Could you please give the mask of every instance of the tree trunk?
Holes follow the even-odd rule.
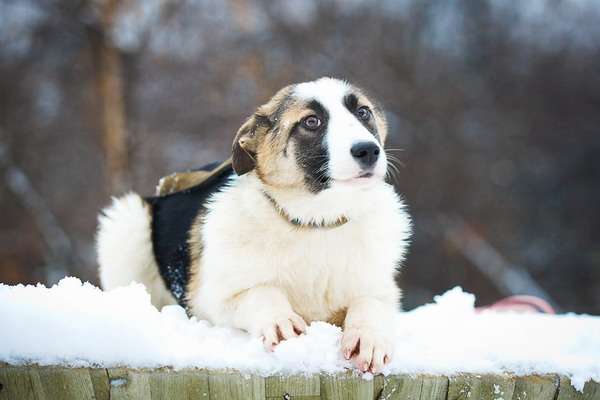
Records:
[[[110,37],[110,32],[119,2],[118,0],[107,0],[101,4],[101,15],[100,22],[90,36],[95,67],[95,80],[99,109],[99,116],[101,123],[101,133],[105,159],[107,186],[111,193],[119,193],[127,189],[129,185],[129,144],[126,119],[123,76],[122,55],[119,49],[114,46]]]

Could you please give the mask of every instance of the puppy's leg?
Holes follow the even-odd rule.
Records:
[[[281,341],[296,336],[306,331],[306,324],[302,317],[294,312],[285,294],[278,287],[265,285],[251,288],[236,296],[230,301],[233,308],[232,323],[237,327],[246,330],[255,336],[263,337],[265,348],[270,350]]]
[[[357,368],[364,372],[369,371],[375,373],[381,371],[383,367],[391,358],[393,349],[394,331],[394,314],[396,306],[371,297],[362,297],[355,300],[350,304],[344,324],[344,332],[342,342],[342,351],[346,360],[354,357]]]

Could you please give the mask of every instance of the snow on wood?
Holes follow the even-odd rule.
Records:
[[[352,369],[352,365],[342,358],[339,349],[341,329],[322,322],[312,323],[306,335],[282,343],[271,353],[264,351],[261,341],[238,330],[212,326],[207,322],[188,317],[181,307],[171,306],[158,310],[154,308],[144,287],[137,284],[107,292],[73,278],[66,278],[53,287],[0,285],[0,361],[7,364],[0,368],[0,383],[5,387],[31,381],[34,388],[48,379],[65,381],[61,385],[90,385],[99,387],[108,379],[111,391],[124,390],[121,384],[146,390],[170,391],[171,386],[196,388],[204,378],[211,388],[225,392],[253,391],[268,381],[267,391],[290,384],[315,397],[316,375],[321,374],[318,387],[332,398],[348,390],[371,393],[378,388],[387,393],[423,391],[434,397],[445,395],[461,398],[465,392],[476,393],[498,391],[496,398],[530,398],[534,394],[541,396],[560,394],[567,400],[574,393],[599,390],[591,380],[600,381],[600,318],[586,315],[541,315],[485,312],[475,313],[473,296],[457,288],[435,298],[435,302],[406,313],[399,313],[395,321],[389,321],[397,327],[396,349],[392,363],[383,371],[385,379],[367,374],[344,384],[336,375]],[[239,370],[238,377],[210,374],[223,369]],[[246,386],[238,387],[239,373],[253,377]],[[281,375],[290,380],[279,385],[270,379]],[[72,368],[52,369],[32,366],[67,366]],[[519,378],[530,375],[547,375],[551,378]],[[140,373],[126,368],[151,368]],[[207,376],[200,374],[198,368],[211,371]],[[298,375],[306,377],[299,381],[291,378]]]

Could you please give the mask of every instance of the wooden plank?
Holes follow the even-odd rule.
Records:
[[[373,398],[376,399],[380,399],[383,392],[384,382],[384,376],[380,374],[374,376],[373,383]]]
[[[383,381],[383,387],[379,396],[375,398],[390,400],[396,399],[417,400],[421,399],[425,400],[446,400],[448,389],[448,378],[440,376],[420,375],[413,376],[411,375],[397,375],[385,377]]]
[[[147,399],[151,399],[151,396],[148,373],[140,370],[117,368],[112,368],[108,370],[109,379],[110,397],[111,400],[126,400]]]
[[[446,400],[448,391],[449,381],[447,377],[441,376],[436,376],[424,375],[421,376],[422,382],[421,394],[420,399],[427,400]]]
[[[109,377],[108,370],[103,368],[90,368],[89,372],[96,400],[110,400],[110,394]]]
[[[569,378],[564,376],[560,376],[559,386],[557,400],[600,400],[600,383],[592,381],[586,382],[584,386],[583,392],[579,392],[572,386]]]
[[[149,380],[151,396],[151,400],[169,400],[174,399],[181,400],[204,399],[209,400],[209,387],[208,374],[205,370],[195,369],[188,369],[175,371],[167,368],[154,371],[149,375]]]
[[[349,373],[345,374],[329,375],[325,374],[321,375],[320,384],[321,399],[328,400],[372,400],[374,397],[374,384],[373,379],[369,380],[364,379],[360,376]]]
[[[173,399],[280,400],[315,400],[319,399],[342,400],[400,399],[407,400],[475,400],[600,400],[600,384],[592,381],[586,383],[582,393],[573,388],[568,377],[554,375],[515,377],[507,375],[480,375],[468,374],[451,377],[420,375],[416,376],[398,375],[385,377],[378,375],[369,380],[352,373],[333,375],[259,377],[243,375],[234,371],[219,371],[211,372],[195,369],[178,370],[166,369],[152,370],[48,367],[30,366],[12,366],[0,363],[0,400],[45,400],[50,399],[65,400],[76,399],[105,400],[138,399],[160,400]]]
[[[265,400],[265,382],[264,378],[252,375],[248,376],[232,371],[209,371],[209,388],[211,400]]]
[[[300,375],[296,376],[276,376],[265,378],[265,395],[267,400],[280,400],[284,399],[289,400],[313,400],[320,399],[320,380],[318,375],[310,376],[305,376]]]
[[[74,400],[78,399],[83,400],[95,400],[94,390],[90,374],[87,368],[44,367],[31,367],[30,371],[33,387],[38,399],[47,399]]]
[[[0,365],[0,400],[37,400],[34,390],[29,369],[27,367]]]
[[[505,400],[512,399],[514,392],[516,378],[506,375],[481,375],[465,374],[452,377],[449,380],[448,395],[447,400],[465,400],[470,399],[493,400]]]
[[[422,378],[417,376],[401,375],[391,375],[384,378],[383,389],[380,396],[380,399],[391,400],[419,400],[421,396],[422,382],[423,384]]]
[[[545,375],[543,376],[532,376],[518,377],[516,378],[515,387],[512,399],[515,400],[554,400],[558,389],[558,377],[554,375]]]

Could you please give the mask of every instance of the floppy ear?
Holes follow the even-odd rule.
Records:
[[[241,126],[236,135],[232,147],[232,162],[233,168],[237,175],[242,175],[254,169],[256,161],[255,161],[257,145],[257,136],[256,131],[257,125],[255,116],[253,115]]]

